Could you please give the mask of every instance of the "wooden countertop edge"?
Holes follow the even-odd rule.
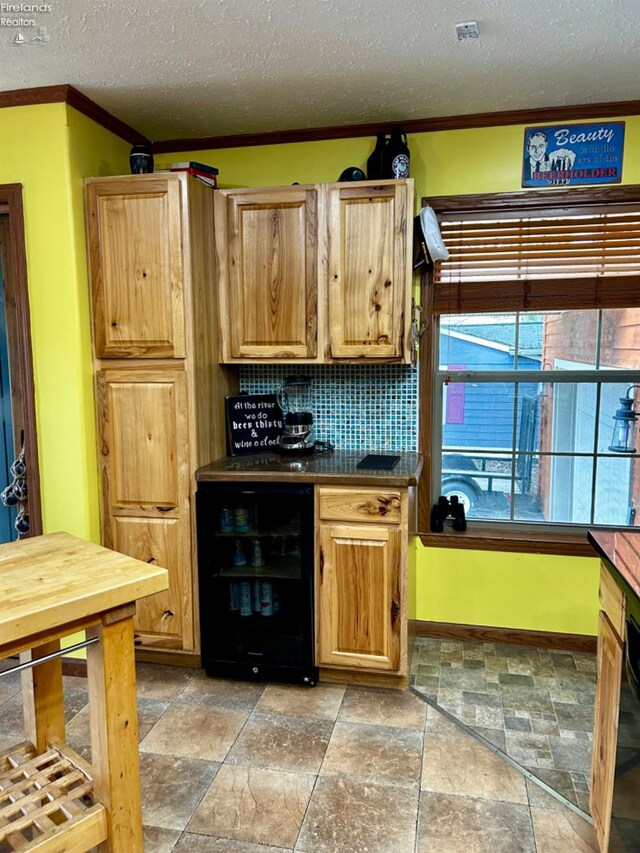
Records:
[[[365,485],[386,487],[390,486],[405,487],[417,485],[419,478],[420,470],[404,476],[379,474],[361,474],[355,475],[299,472],[270,472],[248,471],[213,472],[197,476],[197,482],[236,482],[240,480],[266,483],[273,482],[305,483],[314,484],[328,483],[334,485]]]
[[[107,592],[89,593],[49,605],[43,604],[36,612],[32,608],[35,600],[28,609],[26,605],[14,610],[6,615],[0,611],[0,647],[19,641],[23,638],[43,633],[49,630],[53,632],[65,625],[118,608],[168,588],[168,572],[165,568],[149,566],[149,570],[155,572],[143,578],[139,578],[120,584]],[[108,596],[109,600],[108,606],[96,605],[96,598]],[[28,629],[21,628],[24,622],[28,622]]]
[[[616,558],[615,546],[614,553],[610,553],[598,538],[599,533],[603,534],[606,539],[616,535],[614,531],[593,531],[589,531],[588,536],[589,541],[599,557],[611,565],[620,576],[637,598],[640,599],[640,572],[636,575],[631,572],[625,563]],[[638,537],[640,543],[640,532],[624,531],[619,534],[621,537],[626,538],[631,536]]]

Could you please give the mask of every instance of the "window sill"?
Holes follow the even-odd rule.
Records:
[[[419,534],[422,544],[428,547],[434,547],[492,551],[516,552],[597,557],[595,550],[588,541],[586,532],[579,534],[566,534],[532,531],[477,528],[469,526],[466,532],[456,532],[448,525],[442,533],[433,533]]]

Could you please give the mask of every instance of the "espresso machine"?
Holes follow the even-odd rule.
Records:
[[[316,448],[316,443],[313,432],[313,416],[310,410],[310,379],[305,376],[299,376],[286,377],[277,394],[278,402],[283,412],[284,428],[278,442],[278,451],[289,454],[301,454],[313,452]]]

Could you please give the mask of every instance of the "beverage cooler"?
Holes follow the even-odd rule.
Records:
[[[314,608],[313,597],[314,533],[313,486],[302,486],[200,482],[196,496],[199,578],[200,622],[203,667],[209,675],[316,684],[318,671],[314,664]]]

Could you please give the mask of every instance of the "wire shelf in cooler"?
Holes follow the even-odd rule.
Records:
[[[253,567],[249,565],[239,566],[221,566],[214,570],[214,577],[233,579],[261,579],[298,580],[301,576],[301,570],[300,557],[293,557],[260,567]]]
[[[299,525],[288,525],[286,526],[260,529],[254,529],[247,531],[216,531],[214,535],[222,538],[255,537],[296,537],[300,535],[300,529]]]

